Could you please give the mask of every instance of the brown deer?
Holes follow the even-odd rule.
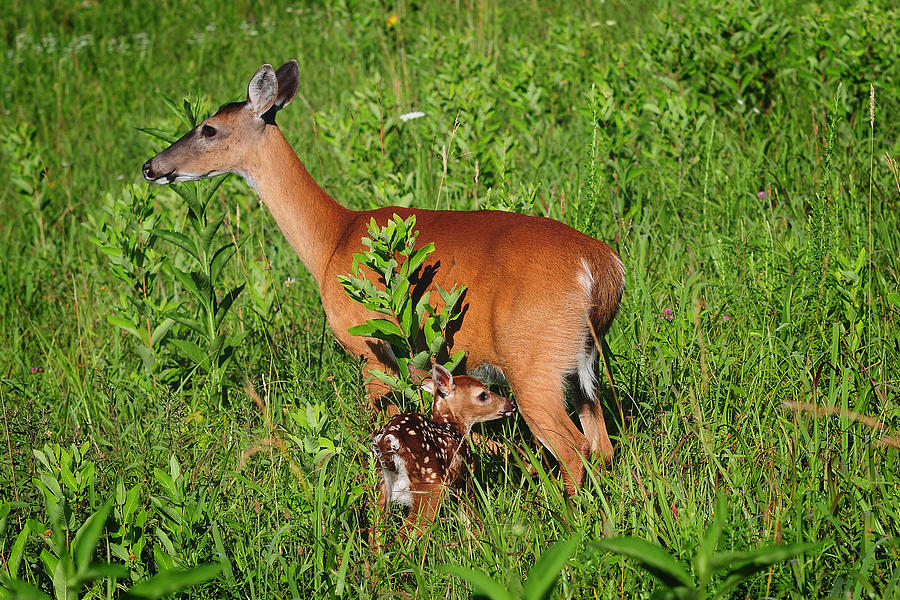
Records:
[[[228,104],[143,165],[144,178],[159,183],[189,181],[230,172],[239,174],[259,195],[318,285],[325,313],[337,339],[348,352],[365,360],[366,368],[396,372],[397,365],[389,346],[379,340],[350,335],[347,329],[376,316],[348,296],[336,277],[350,272],[353,253],[365,251],[361,242],[371,218],[382,225],[395,214],[406,218],[414,213],[421,240],[433,242],[436,248],[421,272],[424,285],[436,284],[448,289],[457,284],[468,286],[463,302],[464,314],[451,338],[453,348],[466,349],[465,370],[490,384],[506,379],[514,392],[518,408],[535,437],[558,458],[568,493],[575,493],[584,476],[584,459],[598,452],[605,461],[612,461],[613,451],[598,400],[598,347],[618,310],[624,286],[624,269],[620,258],[609,246],[553,219],[496,211],[442,211],[397,207],[355,212],[340,205],[314,181],[275,123],[276,113],[290,103],[298,89],[299,73],[296,61],[289,61],[276,71],[266,63],[251,77],[246,101]],[[565,412],[565,383],[570,380],[583,434]],[[377,379],[371,377],[366,392],[375,406],[390,390]]]
[[[431,420],[418,413],[403,413],[395,415],[384,427],[373,436],[372,449],[380,469],[378,484],[379,504],[386,514],[391,502],[408,506],[409,512],[404,527],[414,526],[420,529],[434,521],[444,490],[460,486],[466,474],[474,471],[474,462],[467,444],[472,425],[509,416],[515,412],[517,406],[510,399],[491,392],[477,379],[463,375],[454,377],[447,369],[435,363],[431,376],[420,386],[434,396]]]

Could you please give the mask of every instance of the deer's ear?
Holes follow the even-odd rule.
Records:
[[[444,367],[436,363],[433,366],[432,375],[432,379],[441,395],[446,396],[450,394],[454,387],[453,378],[452,374]]]
[[[278,81],[272,66],[264,63],[254,75],[249,84],[248,89],[247,107],[257,116],[260,117],[264,114],[275,104],[278,94]]]
[[[274,105],[276,111],[281,109],[288,105],[293,99],[298,91],[299,83],[299,70],[297,60],[290,60],[282,65],[275,73],[277,81],[277,96]]]

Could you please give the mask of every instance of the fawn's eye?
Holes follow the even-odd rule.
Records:
[[[204,125],[201,130],[201,134],[203,137],[210,138],[216,135],[217,132],[216,129],[208,125]]]
[[[488,398],[488,394],[486,391],[482,391],[479,395],[478,393],[477,399],[481,402],[486,402]]]

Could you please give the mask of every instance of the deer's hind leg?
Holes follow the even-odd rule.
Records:
[[[417,485],[412,491],[412,506],[403,525],[400,533],[404,537],[412,531],[417,536],[421,535],[435,520],[444,492],[444,487],[442,483]]]

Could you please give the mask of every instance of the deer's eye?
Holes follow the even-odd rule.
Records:
[[[481,402],[486,402],[488,398],[488,394],[486,391],[482,391],[479,395],[478,393],[477,399]]]
[[[204,125],[201,130],[201,135],[206,138],[210,138],[216,135],[217,132],[216,129],[208,125]]]

